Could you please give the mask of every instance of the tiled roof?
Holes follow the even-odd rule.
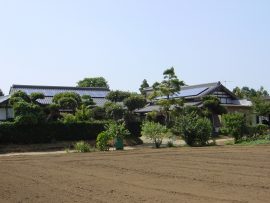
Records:
[[[213,83],[208,83],[196,85],[184,86],[181,87],[181,91],[180,92],[173,95],[172,96],[172,97],[177,98],[182,98],[189,99],[200,98],[206,95],[210,94],[215,91],[219,88],[222,87],[224,91],[225,91],[229,94],[234,98],[236,99],[236,96],[229,90],[219,82],[215,82]],[[150,87],[145,89],[146,92],[150,92],[154,89]]]
[[[24,92],[29,95],[34,92],[39,92],[44,94],[45,98],[43,99],[38,99],[37,101],[42,104],[51,104],[54,95],[59,93],[66,92],[74,92],[80,95],[81,96],[86,95],[90,95],[93,99],[97,106],[103,106],[106,101],[108,101],[104,98],[106,97],[110,90],[106,88],[88,87],[77,87],[57,86],[44,86],[24,85],[13,85],[10,89],[10,95],[19,90]]]
[[[47,97],[52,97],[56,94],[63,92],[73,92],[77,93],[81,96],[85,95],[89,95],[93,98],[105,98],[109,91],[110,90],[106,88],[86,87],[78,87],[58,86],[43,86],[25,85],[13,85],[10,90],[9,94],[11,94],[15,92],[20,90],[28,94],[29,95],[34,92],[39,92],[44,94],[46,98]]]
[[[9,99],[10,96],[8,95],[4,96],[0,96],[0,104],[4,103],[5,102]]]
[[[41,104],[48,105],[46,104],[51,104],[52,102],[53,97],[46,97],[43,99],[38,99],[37,102],[39,102]],[[93,100],[97,106],[103,106],[107,100],[104,98],[93,98]]]

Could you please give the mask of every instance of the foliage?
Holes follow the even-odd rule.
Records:
[[[105,126],[106,130],[106,134],[107,133],[113,138],[124,138],[131,134],[130,133],[128,129],[127,130],[124,122],[111,122]]]
[[[4,94],[0,88],[0,96],[4,96]]]
[[[0,143],[28,144],[41,143],[50,143],[52,140],[59,141],[96,140],[98,134],[105,130],[104,126],[108,122],[100,122],[94,121],[96,122],[84,122],[68,123],[56,122],[52,123],[26,124],[8,123],[8,122],[0,124]]]
[[[82,106],[83,105],[87,107],[91,107],[95,105],[95,103],[90,95],[83,95],[81,98],[82,102]]]
[[[225,107],[221,106],[220,100],[215,96],[209,95],[204,97],[203,98],[203,106],[206,110],[207,113],[205,114],[211,115],[215,114],[220,115],[227,113],[227,111]]]
[[[88,143],[84,141],[78,141],[80,142],[76,142],[74,146],[75,151],[77,152],[84,153],[92,151],[92,148],[89,143]]]
[[[182,100],[176,99],[171,99],[170,97],[181,90],[181,85],[182,87],[185,83],[183,81],[179,80],[175,73],[174,69],[172,66],[171,68],[164,71],[163,74],[163,81],[160,83],[156,83],[153,85],[154,89],[154,91],[149,97],[150,101],[157,97],[160,97],[158,103],[162,108],[162,110],[164,113],[166,125],[169,125],[170,121],[170,113],[169,113],[171,106],[176,105],[183,103],[184,102],[179,102]]]
[[[109,149],[109,142],[112,138],[110,134],[107,133],[107,131],[104,131],[100,133],[97,137],[96,144],[97,148],[101,151],[108,151]]]
[[[170,147],[174,147],[174,145],[173,140],[172,142],[171,140],[167,142],[167,147],[172,148]]]
[[[13,107],[14,111],[15,121],[16,123],[25,124],[37,124],[37,123],[45,121],[45,115],[41,107],[35,104],[24,102],[26,101],[21,100],[21,101],[14,103]]]
[[[57,104],[52,103],[45,107],[45,111],[47,115],[47,120],[48,122],[52,121],[56,121],[60,118],[60,114],[59,110],[60,106]]]
[[[83,105],[81,107],[77,108],[75,113],[75,117],[77,121],[90,121],[92,117],[92,113],[91,108],[90,110],[87,106]]]
[[[269,126],[264,124],[260,124],[256,125],[256,130],[257,134],[262,135],[266,135],[268,130],[269,130]]]
[[[77,121],[77,117],[76,119],[75,115],[69,113],[65,113],[61,115],[63,116],[61,120],[63,123],[76,123]]]
[[[254,90],[256,89],[251,88],[244,86],[246,87],[239,88],[241,87],[236,87],[233,89],[233,93],[238,97],[241,99],[243,98],[250,99],[254,98],[255,97],[265,96],[269,96],[269,95],[268,91],[264,89],[265,88],[261,86],[259,90]]]
[[[142,95],[134,94],[132,95],[131,96],[127,98],[123,101],[125,106],[127,107],[129,111],[134,111],[136,109],[143,108],[146,104],[146,100]]]
[[[130,92],[120,91],[121,90],[118,90],[114,91],[110,91],[106,97],[106,99],[110,100],[112,102],[123,102],[124,100],[124,99],[128,98],[131,94]]]
[[[34,92],[30,94],[30,100],[33,102],[35,102],[39,99],[44,99],[45,97],[43,93],[38,92]]]
[[[80,106],[82,101],[80,95],[74,92],[63,92],[56,94],[53,98],[53,103],[57,104],[63,109],[70,109],[74,111],[75,111],[76,108]]]
[[[100,87],[109,88],[109,87],[108,83],[104,77],[94,77],[90,78],[85,78],[82,80],[81,80],[77,83],[78,85],[78,87]]]
[[[30,98],[26,93],[21,91],[17,91],[11,95],[10,101],[9,101],[12,106],[14,110],[15,122],[21,124],[37,124],[37,123],[45,121],[45,114],[43,108],[39,105],[35,103],[36,99],[42,97],[42,94],[38,93],[32,93]]]
[[[122,139],[130,135],[130,133],[126,128],[125,123],[123,123],[111,122],[105,126],[106,130],[99,134],[96,141],[97,148],[102,151],[105,151],[109,150],[109,141],[115,139]]]
[[[250,146],[255,145],[266,144],[270,144],[270,140],[268,139],[258,139],[256,140],[246,140],[238,142],[237,145],[243,145],[247,146],[252,145]]]
[[[122,105],[116,103],[110,102],[106,102],[104,106],[107,118],[114,119],[116,121],[122,119],[124,115],[125,111],[122,106]]]
[[[247,128],[247,132],[246,139],[249,140],[255,140],[260,139],[264,136],[267,135],[269,128],[269,126],[264,124],[258,124],[254,126],[248,126]]]
[[[162,123],[163,119],[158,119],[161,117],[161,113],[157,111],[151,111],[153,112],[148,112],[146,115],[146,120],[149,121]]]
[[[268,116],[270,113],[270,102],[268,101],[267,101],[260,96],[256,97],[253,97],[252,101],[253,105],[253,108],[256,114],[256,115],[261,116]]]
[[[146,79],[144,79],[139,89],[139,91],[140,91],[142,95],[146,96],[146,91],[145,93],[144,89],[150,87]]]
[[[222,132],[233,136],[235,139],[235,143],[239,142],[242,138],[243,138],[246,127],[246,120],[244,115],[239,113],[230,113],[222,116],[222,123],[223,127],[222,128]]]
[[[195,146],[197,145],[202,146],[206,145],[211,137],[212,127],[210,120],[204,117],[201,117],[194,112],[189,112],[191,113],[186,113],[184,116],[183,114],[178,117],[175,122],[174,131],[181,135],[185,141],[187,145],[191,146]]]
[[[169,136],[168,131],[168,129],[164,126],[158,123],[147,121],[143,123],[142,128],[142,135],[149,139],[151,139],[154,143],[156,148],[159,148],[162,143],[163,139]]]
[[[105,108],[97,106],[98,107],[94,107],[91,111],[92,111],[92,116],[94,120],[102,120],[106,119],[106,113]]]
[[[28,95],[24,92],[19,90],[12,94],[9,100],[9,104],[13,106],[15,103],[23,101],[29,103],[31,102],[31,100]]]

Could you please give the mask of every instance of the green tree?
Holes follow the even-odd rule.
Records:
[[[209,117],[213,125],[214,123],[215,114],[216,115],[222,115],[227,113],[227,109],[226,108],[222,106],[220,101],[217,97],[212,95],[208,95],[208,96],[203,97],[203,112],[205,115],[205,116]]]
[[[255,97],[262,96],[262,97],[269,96],[269,94],[267,90],[265,90],[265,88],[261,86],[259,90],[255,90],[254,88],[250,88],[245,86],[241,88],[240,87],[236,87],[233,89],[233,93],[238,97],[242,99],[243,98],[247,99],[251,99]]]
[[[106,99],[110,100],[112,102],[123,102],[124,99],[128,98],[131,94],[130,92],[120,91],[121,90],[117,90],[115,91],[110,91],[106,97]]]
[[[35,124],[46,121],[45,120],[45,115],[42,108],[39,106],[35,104],[24,102],[26,101],[19,101],[13,104],[13,105],[15,120],[16,123],[23,124]]]
[[[81,105],[80,107],[76,109],[75,116],[77,121],[90,121],[92,117],[92,113],[91,109],[90,109],[86,106],[85,105]]]
[[[151,140],[154,142],[156,148],[159,148],[162,143],[163,139],[167,137],[169,137],[168,129],[164,126],[158,123],[147,121],[143,123],[142,128],[142,135]]]
[[[106,113],[105,108],[97,106],[95,107],[92,109],[91,108],[92,114],[93,119],[98,120],[102,120],[106,119]]]
[[[146,104],[146,100],[142,95],[134,94],[132,95],[131,96],[127,98],[123,101],[125,106],[127,107],[129,111],[134,111],[136,109],[143,108]]]
[[[13,107],[14,111],[15,121],[16,123],[25,124],[35,124],[46,121],[45,120],[45,116],[44,109],[35,103],[31,99],[25,92],[21,91],[17,91],[11,95],[9,102],[12,107]]]
[[[82,101],[82,105],[85,105],[87,107],[92,107],[97,104],[95,103],[90,95],[84,95],[81,97]]]
[[[25,101],[26,103],[30,103],[31,101],[31,100],[28,95],[24,92],[19,90],[12,94],[9,100],[10,105],[12,105],[12,106],[16,103],[21,101]]]
[[[258,97],[253,97],[252,101],[253,105],[253,109],[256,115],[259,116],[268,116],[270,113],[270,102],[265,100],[262,96],[256,96]]]
[[[184,103],[182,101],[181,99],[176,99],[172,98],[173,95],[181,90],[181,86],[185,85],[184,81],[179,80],[175,73],[174,69],[172,66],[171,68],[164,71],[163,74],[164,80],[160,83],[155,83],[154,88],[154,92],[150,95],[149,99],[152,100],[155,98],[159,97],[157,104],[161,106],[164,113],[166,126],[167,125],[168,126],[170,122],[170,113],[171,107],[175,105],[178,106]]]
[[[244,115],[239,113],[230,113],[222,116],[222,129],[223,133],[225,133],[231,135],[235,138],[235,143],[239,142],[242,138],[244,135],[244,134],[246,127],[246,120]]]
[[[106,102],[104,106],[107,118],[112,119],[114,119],[116,121],[122,119],[124,115],[125,111],[122,105],[112,102]]]
[[[73,111],[81,105],[82,101],[80,95],[74,92],[62,92],[57,94],[53,97],[53,101],[54,103],[59,105],[61,109],[69,109]]]
[[[185,113],[176,118],[175,122],[175,126],[173,128],[173,132],[179,135],[180,134],[188,145],[191,146],[195,146],[197,145],[202,146],[206,145],[211,137],[212,133],[212,126],[210,120],[204,117],[200,117],[195,111],[188,112],[190,111],[185,111]]]
[[[4,96],[4,94],[0,88],[0,96]]]
[[[150,87],[146,79],[144,79],[139,89],[142,95],[146,96],[146,91],[145,93],[144,89]]]
[[[43,93],[37,92],[32,93],[30,95],[30,99],[33,103],[37,103],[37,100],[40,99],[44,99],[45,97]]]
[[[78,85],[78,87],[100,87],[109,88],[109,87],[108,83],[104,77],[93,77],[89,78],[85,78],[82,80],[81,80],[77,83]]]

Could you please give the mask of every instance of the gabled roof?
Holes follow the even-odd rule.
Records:
[[[190,99],[201,98],[214,92],[218,90],[222,90],[226,92],[228,94],[234,99],[237,99],[236,95],[235,95],[229,90],[219,82],[215,82],[213,83],[208,83],[196,85],[184,86],[181,87],[181,91],[171,96],[171,97],[176,98],[181,98]],[[153,91],[153,88],[146,88],[145,90],[146,92],[150,92]]]

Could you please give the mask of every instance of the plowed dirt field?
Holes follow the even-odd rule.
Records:
[[[189,203],[196,202],[205,202],[210,203],[215,202],[233,202],[237,203],[248,202],[270,202],[270,146],[242,147],[227,146],[223,147],[157,149],[142,149],[126,151],[98,152],[82,154],[75,153],[55,155],[16,156],[0,157],[0,202],[119,202],[185,202]]]

